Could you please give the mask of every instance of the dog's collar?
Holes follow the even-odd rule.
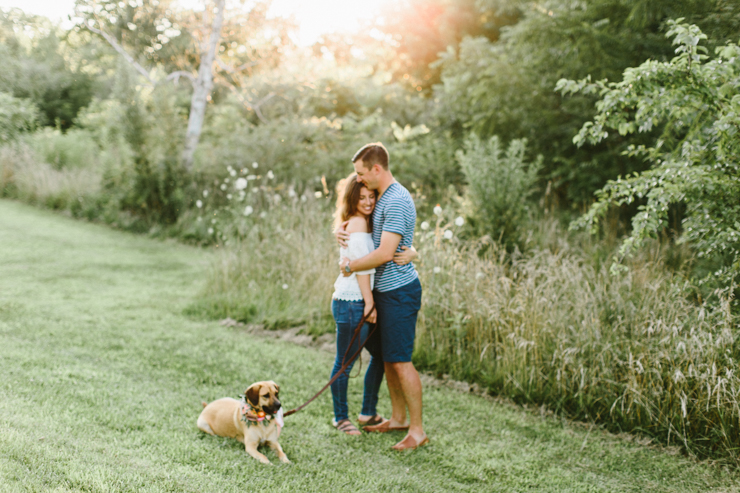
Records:
[[[261,410],[257,410],[248,402],[244,396],[241,399],[241,405],[240,409],[241,419],[243,421],[248,425],[261,423],[266,427],[274,417],[274,415],[268,414]]]

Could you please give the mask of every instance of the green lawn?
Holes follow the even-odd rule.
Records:
[[[420,491],[686,492],[739,491],[740,475],[579,426],[573,426],[553,418],[543,418],[509,405],[439,387],[425,388],[425,418],[431,445],[413,453],[399,454],[389,449],[401,435],[342,436],[330,426],[331,398],[327,393],[301,413],[288,418],[280,441],[293,464],[280,466],[271,450],[265,453],[276,465],[264,466],[246,455],[239,442],[204,435],[194,426],[203,401],[238,394],[251,382],[271,378],[279,383],[284,404],[291,408],[309,397],[328,379],[331,355],[279,341],[259,339],[217,323],[194,320],[183,315],[183,309],[197,297],[210,256],[207,251],[126,234],[8,201],[0,201],[0,491]],[[361,397],[361,378],[351,382],[351,410],[358,411]],[[381,396],[383,411],[388,412],[387,394]]]

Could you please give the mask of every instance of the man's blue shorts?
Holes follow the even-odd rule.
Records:
[[[374,291],[373,294],[377,309],[377,322],[381,340],[383,360],[387,362],[411,362],[415,336],[415,331],[418,312],[421,306],[422,289],[418,277],[408,284],[394,290],[383,292]]]

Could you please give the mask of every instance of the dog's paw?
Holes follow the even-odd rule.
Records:
[[[271,465],[272,465],[270,461],[266,458],[260,458],[259,460],[262,464]]]
[[[285,464],[289,464],[292,462],[286,457],[288,456],[282,456],[284,457],[280,457],[280,461]]]

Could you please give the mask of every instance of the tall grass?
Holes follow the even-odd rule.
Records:
[[[611,430],[644,432],[664,443],[680,445],[690,454],[736,462],[735,452],[740,439],[740,408],[738,404],[737,324],[729,310],[729,299],[717,304],[697,303],[693,288],[680,272],[672,272],[663,265],[664,247],[657,242],[631,263],[627,274],[617,278],[608,273],[610,251],[597,244],[571,236],[552,218],[534,223],[528,251],[510,253],[487,238],[474,243],[445,238],[443,230],[455,228],[440,218],[436,228],[419,229],[415,243],[420,252],[418,267],[424,292],[414,359],[420,367],[482,384],[494,392],[521,402],[544,404],[567,416],[606,424]],[[318,202],[295,202],[270,210],[239,239],[226,243],[211,270],[204,297],[192,310],[214,315],[266,321],[273,325],[309,322],[313,332],[333,330],[328,305],[337,270],[336,246],[331,232],[328,207]]]

